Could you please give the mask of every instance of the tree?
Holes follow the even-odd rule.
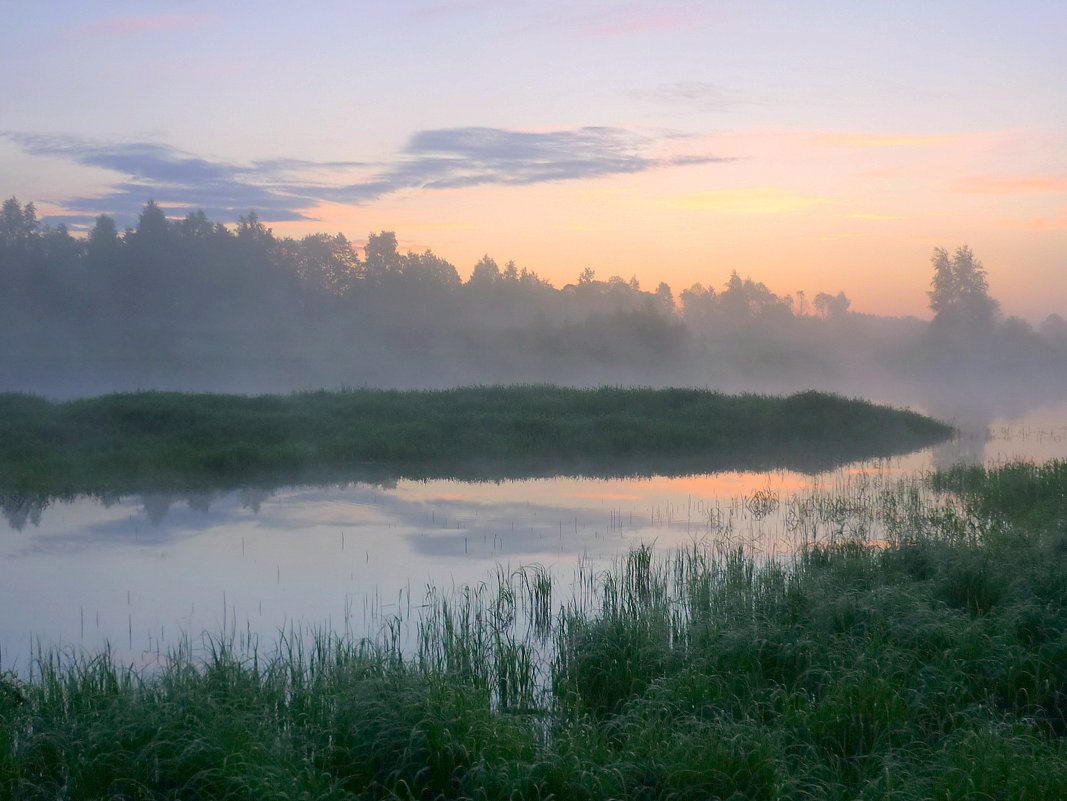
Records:
[[[326,234],[311,234],[304,237],[294,249],[293,258],[297,274],[306,288],[315,294],[326,296],[343,296],[351,289],[359,273],[361,267],[357,254],[343,234],[339,233],[332,237]]]
[[[495,284],[502,279],[500,270],[496,262],[489,255],[484,255],[475,266],[468,281],[468,285],[479,286],[490,286]]]
[[[105,326],[105,321],[115,313],[114,309],[123,305],[116,300],[128,269],[125,261],[128,256],[124,251],[125,246],[120,236],[114,219],[110,215],[102,214],[97,216],[93,227],[89,232],[86,244],[86,260],[88,289],[93,298],[92,302],[102,309],[106,307],[107,311],[96,316],[96,324],[100,327]]]
[[[256,212],[252,210],[248,215],[238,217],[237,234],[239,241],[256,244],[268,249],[274,242],[273,231],[265,226],[260,220]]]
[[[1038,334],[1049,343],[1059,347],[1067,347],[1067,321],[1059,314],[1051,313],[1039,323],[1037,330]]]
[[[848,312],[851,302],[843,292],[840,292],[835,296],[825,292],[819,292],[814,299],[814,306],[818,314],[825,319],[836,319],[842,317]]]
[[[999,303],[989,296],[985,268],[968,246],[960,246],[951,258],[944,248],[935,248],[931,260],[934,270],[931,290],[927,293],[930,299],[930,308],[935,314],[934,323],[937,328],[973,332],[990,331],[998,318]]]
[[[718,307],[728,320],[736,322],[746,319],[778,317],[792,317],[791,299],[781,298],[772,292],[761,282],[756,282],[749,278],[741,279],[738,273],[733,270],[724,290],[718,297]]]
[[[149,200],[140,214],[136,231],[136,239],[150,247],[161,245],[168,238],[169,224],[164,213],[154,200]]]
[[[205,242],[215,237],[224,237],[230,235],[224,226],[210,221],[202,210],[188,213],[186,217],[175,225],[175,229],[181,238],[187,241]]]
[[[35,205],[31,202],[22,206],[15,196],[5,200],[0,211],[0,249],[12,249],[25,246],[30,237],[35,234],[38,224]]]
[[[369,234],[367,243],[365,247],[364,269],[366,280],[372,285],[380,285],[389,276],[398,276],[402,270],[403,258],[398,251],[398,244],[395,232],[382,231],[378,234]]]
[[[421,254],[409,253],[403,257],[402,275],[407,285],[420,285],[424,287],[439,288],[455,288],[461,284],[461,280],[455,267],[444,259],[436,255],[428,249]]]
[[[120,246],[117,227],[113,218],[106,214],[102,214],[96,217],[94,226],[88,236],[88,248],[91,255],[99,253],[110,257]]]
[[[75,266],[82,253],[82,243],[71,235],[66,225],[60,224],[54,228],[48,226],[43,230],[42,241],[44,249],[44,261],[52,268],[69,269]]]
[[[675,299],[671,287],[665,282],[661,282],[654,293],[664,309],[671,312],[675,312]]]

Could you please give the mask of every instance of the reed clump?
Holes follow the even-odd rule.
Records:
[[[217,637],[197,652],[180,648],[157,670],[124,669],[106,653],[83,659],[42,658],[36,678],[0,675],[0,793],[11,799],[185,798],[482,799],[1058,799],[1067,797],[1067,504],[1062,487],[1063,463],[945,473],[869,497],[863,512],[890,534],[877,541],[851,536],[814,540],[787,557],[701,543],[667,555],[639,547],[603,573],[582,569],[567,592],[547,570],[529,567],[450,594],[431,593],[411,645],[394,635],[357,642],[328,634],[284,634],[270,652]],[[811,504],[809,513],[837,520],[839,506]]]

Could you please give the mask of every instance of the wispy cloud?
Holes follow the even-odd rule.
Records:
[[[519,131],[482,127],[423,130],[412,137],[398,161],[369,181],[338,188],[337,195],[355,201],[368,200],[403,189],[448,189],[488,185],[525,185],[641,172],[664,166],[710,163],[728,159],[705,155],[679,156],[663,159],[644,155],[654,141],[619,128],[593,127],[554,131]]]
[[[955,181],[951,186],[951,191],[972,194],[990,194],[1007,195],[1061,193],[1067,192],[1067,176],[1041,177],[1015,176],[987,176],[966,177]]]
[[[67,40],[80,40],[133,35],[155,31],[197,27],[209,24],[215,20],[214,15],[181,15],[169,14],[119,17],[95,23],[70,27],[61,30],[60,35]]]
[[[661,167],[711,163],[730,159],[702,154],[659,157],[648,155],[659,140],[618,128],[592,127],[553,131],[519,131],[482,127],[424,130],[414,134],[395,160],[382,166],[352,161],[317,162],[293,159],[262,161],[241,164],[203,158],[162,144],[149,142],[103,143],[71,137],[21,133],[0,133],[28,154],[63,159],[80,165],[105,169],[124,177],[98,197],[72,198],[61,203],[70,213],[107,211],[120,216],[134,215],[148,198],[174,208],[202,208],[215,218],[230,219],[253,208],[267,221],[291,221],[308,219],[303,211],[324,202],[360,205],[404,190],[431,191],[494,185],[524,185],[637,173]],[[366,176],[360,181],[343,183],[343,175],[357,169]]]
[[[79,165],[104,169],[125,177],[100,196],[65,199],[61,205],[70,212],[98,213],[104,211],[123,217],[134,216],[149,198],[171,208],[202,208],[209,214],[227,219],[254,208],[267,221],[280,221],[306,219],[297,209],[310,205],[315,198],[279,189],[275,185],[294,169],[305,174],[317,169],[337,169],[353,166],[348,162],[265,161],[242,165],[204,159],[168,146],[150,142],[104,143],[72,137],[7,132],[0,134],[31,155],[59,158]]]

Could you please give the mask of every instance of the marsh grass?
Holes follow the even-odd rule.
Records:
[[[892,486],[861,485],[845,497],[810,495],[783,502],[804,545],[787,555],[704,541],[668,554],[637,547],[605,571],[581,565],[569,589],[544,568],[502,571],[485,583],[446,594],[432,591],[416,619],[416,641],[405,646],[393,620],[374,641],[356,641],[326,633],[283,632],[270,651],[228,637],[212,638],[204,649],[179,648],[156,670],[122,668],[108,653],[76,659],[42,655],[34,680],[0,675],[0,792],[13,799],[359,798],[396,799],[1056,799],[1067,797],[1067,532],[1062,463],[941,474]]]
[[[792,396],[728,395],[692,389],[571,389],[549,386],[512,386],[423,391],[355,390],[255,397],[165,392],[126,393],[58,403],[22,394],[0,394],[0,494],[8,507],[47,493],[129,492],[156,489],[285,484],[299,481],[452,477],[495,478],[566,474],[600,476],[679,474],[728,469],[787,467],[813,471],[868,457],[906,452],[950,436],[949,427],[914,413],[810,391]]]

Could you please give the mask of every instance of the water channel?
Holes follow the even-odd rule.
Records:
[[[228,631],[273,643],[284,628],[324,629],[354,636],[374,636],[386,617],[416,615],[430,584],[443,592],[525,566],[540,565],[552,574],[557,588],[564,593],[577,568],[601,569],[635,546],[651,543],[655,548],[743,546],[772,553],[795,547],[799,536],[877,536],[877,531],[849,531],[872,521],[842,518],[838,531],[797,529],[798,499],[870,493],[928,470],[962,461],[991,463],[1067,458],[1067,402],[963,430],[956,440],[908,455],[856,463],[814,475],[785,471],[616,479],[562,477],[473,483],[443,480],[246,490],[208,493],[138,495],[108,499],[83,498],[33,505],[7,504],[0,533],[0,669],[32,675],[33,655],[54,650],[70,655],[95,653],[106,645],[119,660],[149,664],[185,638]]]

